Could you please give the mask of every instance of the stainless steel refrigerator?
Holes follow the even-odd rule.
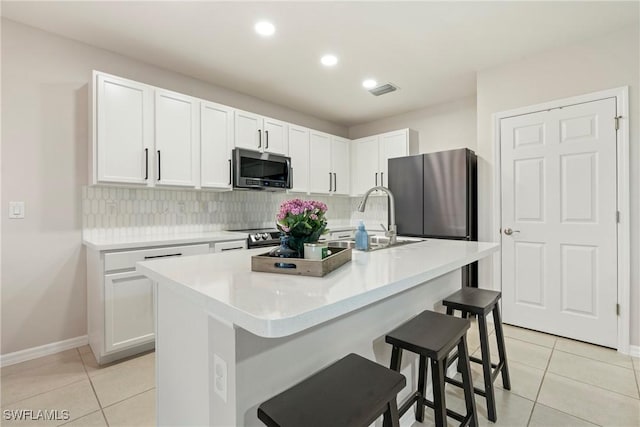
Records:
[[[389,159],[388,164],[388,186],[395,198],[396,222],[398,235],[414,236],[430,238],[477,241],[477,158],[474,152],[468,149],[453,150]],[[463,285],[477,287],[477,262],[463,269]]]

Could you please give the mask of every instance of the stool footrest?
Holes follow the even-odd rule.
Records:
[[[454,385],[458,387],[463,388],[463,383],[460,381],[452,378],[446,377],[445,376],[445,381],[450,384]],[[474,393],[475,393],[483,397],[486,397],[486,391],[477,387],[474,386]]]
[[[417,391],[411,395],[400,405],[398,409],[399,417],[402,417],[413,405],[415,403],[420,399],[421,394]]]
[[[479,364],[483,364],[483,363],[482,359],[477,358],[473,356],[469,356],[469,360]],[[491,367],[494,368],[498,368],[498,365],[494,363],[491,363]],[[457,358],[457,353],[456,356]]]
[[[504,366],[504,361],[500,361],[498,365],[494,365],[492,362],[492,367],[495,368],[492,373],[491,378],[492,382],[495,382],[495,380],[501,372]]]
[[[447,416],[452,418],[460,422],[461,427],[468,425],[471,419],[473,414],[463,415],[447,408],[446,411]],[[435,406],[433,402],[425,399],[424,405],[432,409],[435,409]]]

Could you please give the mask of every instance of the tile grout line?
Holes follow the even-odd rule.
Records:
[[[535,399],[534,406],[531,413],[528,421],[527,426],[529,426],[535,407],[539,404],[548,408],[566,415],[586,422],[597,426],[601,426],[601,425],[590,420],[565,412],[561,410],[538,402],[539,395],[541,391],[544,382],[546,378],[547,373],[558,375],[552,372],[548,372],[548,368],[550,364],[553,354],[556,350],[557,339],[556,339],[550,355],[547,367],[544,372],[542,380],[537,394]],[[563,350],[557,350],[561,352]],[[568,378],[567,376],[562,378]]]
[[[619,395],[620,396],[625,397],[636,400],[640,400],[640,397],[635,397],[624,394],[614,390],[608,389],[598,385],[590,383],[585,382],[575,378],[569,377],[560,373],[554,372],[549,372],[553,375],[555,375],[581,384],[591,386],[589,387],[594,387],[601,390]]]
[[[638,391],[639,394],[638,395],[640,399],[640,374],[638,370],[634,369],[634,375],[636,380],[636,384]]]
[[[555,350],[556,342],[557,344],[557,339],[556,339],[550,353],[539,387],[534,400],[534,404],[531,409],[528,420],[526,425],[529,426],[536,406],[538,403],[538,399],[546,377],[549,366]]]
[[[82,362],[85,373],[86,374],[95,397],[100,409],[99,409],[101,413],[107,427],[109,427],[109,423],[103,410],[102,404],[100,400],[97,395],[92,379],[88,372],[86,365],[78,347],[78,353]]]
[[[635,370],[633,366],[633,361],[631,361],[632,363],[632,367],[630,368],[617,364],[605,361],[598,359],[573,352],[561,349],[557,349],[557,351],[567,354],[577,356],[594,361],[606,364],[612,366],[621,368],[629,370],[629,369],[634,370]]]
[[[152,390],[155,390],[155,386],[148,389],[142,391],[133,395],[110,404],[104,407],[103,409],[107,409],[133,398],[139,396]]]

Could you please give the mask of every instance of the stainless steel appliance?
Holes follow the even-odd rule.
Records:
[[[252,249],[260,247],[276,246],[280,244],[280,231],[275,229],[246,229],[242,230],[230,230],[236,232],[242,232],[247,233],[247,248]]]
[[[237,148],[233,150],[233,170],[234,176],[233,183],[233,187],[239,189],[247,189],[277,191],[283,191],[292,187],[291,159],[285,156]]]
[[[474,152],[468,149],[452,150],[390,159],[388,163],[388,186],[395,196],[397,235],[447,239],[477,241],[477,158]],[[477,262],[463,269],[463,285],[477,287]]]

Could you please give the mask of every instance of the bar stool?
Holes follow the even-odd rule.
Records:
[[[393,346],[391,362],[391,369],[399,372],[401,368],[401,361],[403,349],[419,355],[418,389],[400,406],[399,413],[400,417],[416,403],[415,418],[420,423],[424,420],[424,405],[434,409],[436,426],[446,426],[446,417],[449,416],[461,422],[461,426],[470,425],[474,427],[478,425],[466,339],[466,332],[470,326],[470,321],[466,319],[460,319],[430,311],[424,311],[403,324],[386,335],[386,342]],[[461,359],[462,381],[461,385],[464,391],[467,414],[463,415],[446,408],[445,397],[445,388],[447,356],[455,346]],[[429,357],[432,374],[433,402],[426,399],[426,361]]]
[[[385,415],[385,427],[399,427],[399,419],[396,399],[398,392],[407,384],[404,376],[374,362],[352,353],[339,360],[333,364],[263,403],[258,407],[258,418],[266,425],[270,427],[368,427],[383,414]]]
[[[466,319],[470,315],[477,315],[481,348],[481,359],[471,356],[470,360],[483,366],[484,390],[474,386],[474,392],[486,398],[488,419],[494,423],[497,419],[494,388],[493,384],[498,375],[502,373],[503,388],[507,390],[511,388],[502,326],[498,303],[501,296],[501,292],[475,288],[465,287],[454,293],[443,300],[443,305],[447,307],[447,315],[453,315],[456,309],[461,311],[462,317]],[[491,363],[486,317],[489,312],[493,312],[493,317],[499,357],[499,364]],[[448,361],[448,366],[456,360],[457,354]],[[456,380],[451,379],[450,382],[455,384]]]

